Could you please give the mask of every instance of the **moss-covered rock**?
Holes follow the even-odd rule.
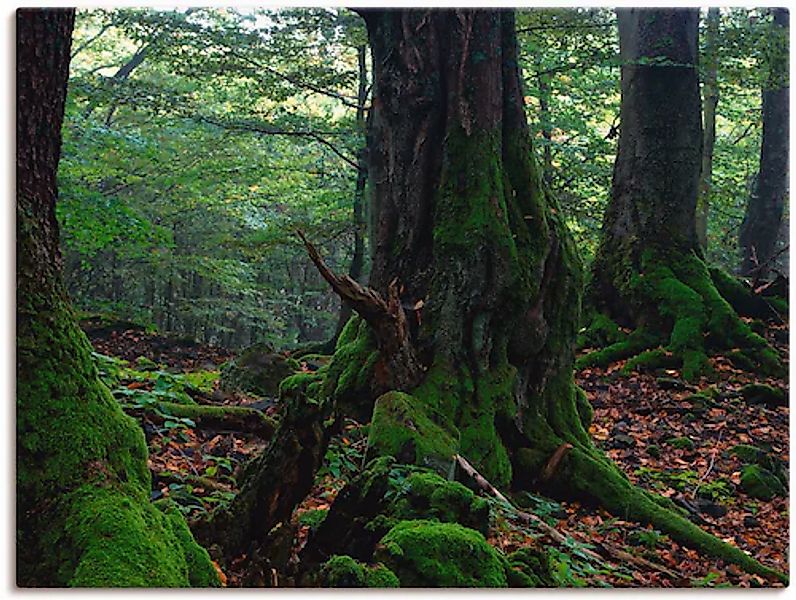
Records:
[[[755,498],[763,500],[770,500],[774,497],[784,495],[786,492],[785,488],[775,474],[757,464],[744,466],[741,472],[741,487],[746,493]]]
[[[396,588],[401,586],[397,577],[391,570],[381,563],[371,566],[362,563],[346,555],[337,555],[330,558],[321,568],[318,577],[318,583],[321,587],[336,588]]]
[[[365,586],[369,588],[396,588],[400,587],[400,583],[396,575],[388,568],[384,565],[380,563],[372,567],[368,567],[365,571]]]
[[[682,437],[674,437],[666,439],[666,443],[671,446],[678,449],[689,450],[694,450],[694,442],[689,438],[684,436]]]
[[[743,386],[739,391],[740,395],[748,402],[753,403],[760,403],[772,406],[783,406],[787,405],[787,397],[783,389],[760,383],[754,383]]]
[[[324,557],[334,554],[348,554],[361,561],[370,561],[377,542],[398,522],[413,519],[462,524],[486,534],[490,521],[489,504],[460,483],[449,481],[429,470],[397,463],[392,456],[373,459],[358,476],[341,490],[326,517],[310,535],[301,559],[309,570]]]
[[[348,555],[341,556],[333,556],[324,564],[320,571],[319,580],[321,587],[339,587],[346,588],[365,587],[365,573],[362,565]]]
[[[374,555],[397,575],[402,587],[508,587],[506,558],[488,544],[480,532],[455,524],[416,520],[402,522],[393,527],[381,541]]]
[[[256,344],[244,350],[238,357],[222,366],[220,376],[220,388],[226,392],[240,391],[266,397],[276,397],[278,394],[280,382],[300,369],[299,363],[293,359],[280,353],[276,353],[269,344]]]

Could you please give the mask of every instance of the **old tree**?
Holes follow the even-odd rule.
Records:
[[[670,502],[634,486],[589,439],[590,405],[573,381],[574,343],[580,320],[582,276],[577,251],[536,165],[525,115],[513,11],[363,10],[373,57],[374,77],[367,152],[373,222],[373,266],[368,287],[331,271],[310,241],[305,240],[311,258],[330,285],[357,312],[340,334],[331,363],[315,372],[292,375],[279,386],[285,409],[269,447],[247,467],[235,501],[196,528],[198,538],[221,557],[246,556],[268,573],[281,539],[280,526],[309,490],[331,436],[346,415],[370,421],[367,466],[338,496],[322,524],[309,539],[294,574],[296,583],[350,585],[364,576],[371,585],[543,585],[547,581],[538,557],[521,553],[507,557],[485,542],[489,505],[464,486],[447,480],[458,464],[458,477],[487,489],[533,489],[601,504],[621,517],[650,523],[679,541],[763,575],[784,577],[695,526]],[[119,410],[89,363],[89,346],[76,326],[59,280],[54,177],[68,61],[72,12],[20,12],[19,79],[19,112],[19,339],[18,343],[19,521],[21,582],[58,585],[209,585],[217,581],[206,552],[194,542],[180,515],[148,502],[149,480],[142,434]],[[695,12],[631,11],[620,15],[624,57],[622,130],[613,204],[605,230],[629,232],[604,243],[601,265],[608,265],[611,307],[628,291],[651,294],[654,304],[631,296],[630,306],[662,305],[661,315],[632,314],[634,325],[669,322],[674,350],[685,350],[686,366],[700,367],[704,352],[691,333],[721,318],[727,334],[747,342],[755,359],[765,362],[768,353],[743,327],[713,287],[698,252],[693,218],[700,162],[699,96],[694,69]],[[633,126],[646,121],[665,131],[667,106],[652,100],[660,92],[687,107],[674,112],[682,127],[640,155],[657,157],[648,165],[627,161],[636,146],[652,143]],[[672,218],[670,247],[640,248],[649,226]],[[654,177],[674,162],[685,170],[663,189]],[[648,31],[657,27],[672,47],[650,49]],[[671,292],[686,296],[695,315],[687,322]],[[689,207],[662,207],[664,192]],[[632,199],[633,190],[647,194],[649,206]],[[666,64],[642,62],[653,50]]]

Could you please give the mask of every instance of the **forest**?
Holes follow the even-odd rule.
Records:
[[[16,16],[16,584],[21,587],[316,587],[326,588],[781,587],[789,584],[789,12],[783,8],[266,9],[181,8],[18,9]]]

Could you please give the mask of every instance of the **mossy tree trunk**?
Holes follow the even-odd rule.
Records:
[[[523,102],[513,11],[453,10],[359,10],[367,24],[374,65],[374,90],[368,142],[374,210],[373,265],[368,289],[330,273],[309,243],[310,256],[336,291],[349,299],[359,315],[341,336],[324,384],[339,413],[371,418],[369,452],[434,467],[445,464],[437,459],[459,452],[496,486],[539,489],[597,502],[625,517],[652,523],[679,540],[762,573],[772,573],[751,558],[698,529],[666,502],[634,487],[592,443],[587,432],[591,409],[573,381],[574,342],[580,314],[581,265],[554,198],[547,191],[534,158]],[[689,250],[697,245],[693,219],[700,154],[699,98],[696,86],[695,110],[684,118],[691,131],[677,133],[678,141],[688,144],[695,135],[694,152],[686,151],[698,168],[688,182],[676,181],[693,192],[686,236]],[[682,76],[697,78],[693,67],[676,67],[666,82],[677,87]]]
[[[62,283],[57,221],[55,215],[56,181],[74,9],[20,9],[17,13],[17,443],[17,584],[23,586],[162,586],[217,585],[218,580],[207,553],[195,543],[180,512],[166,504],[160,508],[150,503],[150,476],[143,432],[124,414],[99,379],[91,359],[89,343],[77,325]]]
[[[698,10],[630,9],[618,11],[622,68],[621,133],[613,177],[612,196],[604,218],[601,243],[594,261],[589,303],[621,325],[636,328],[631,337],[589,357],[581,364],[597,364],[641,353],[630,365],[675,361],[689,380],[709,371],[708,350],[715,349],[740,349],[746,362],[755,368],[773,371],[779,369],[779,358],[763,339],[751,332],[717,291],[704,262],[695,225],[695,211],[699,189],[702,137],[697,59]]]
[[[759,172],[751,195],[747,203],[744,220],[740,230],[739,243],[742,253],[741,274],[759,279],[764,278],[771,267],[777,248],[777,244],[788,188],[789,138],[789,116],[788,47],[789,11],[785,8],[774,8],[772,25],[768,36],[765,61],[766,79],[762,93],[762,111],[763,129]]]

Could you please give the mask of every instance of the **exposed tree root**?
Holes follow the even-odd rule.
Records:
[[[289,516],[295,507],[311,489],[315,473],[323,460],[330,436],[330,429],[325,422],[331,414],[332,402],[318,394],[318,380],[323,374],[296,374],[283,382],[280,396],[287,406],[268,449],[250,462],[243,473],[241,488],[229,507],[214,512],[208,522],[197,524],[196,535],[206,546],[215,543],[222,547],[226,556],[231,557],[246,553],[252,554],[264,545],[272,528]]]
[[[682,515],[675,505],[665,498],[654,495],[633,485],[616,467],[610,460],[593,448],[579,447],[574,447],[567,457],[554,486],[561,495],[571,495],[574,491],[576,495],[596,501],[614,514],[623,518],[653,525],[676,541],[701,552],[735,564],[749,572],[788,583],[787,575],[776,570],[765,566],[738,548],[728,544],[700,528]]]
[[[694,254],[677,259],[662,259],[648,252],[643,255],[641,270],[630,277],[626,290],[632,306],[643,307],[638,313],[644,315],[643,324],[624,339],[580,358],[577,362],[577,367],[606,366],[614,361],[630,358],[625,371],[641,367],[678,366],[687,381],[711,372],[708,354],[718,351],[731,351],[730,356],[739,367],[751,368],[763,373],[776,374],[782,371],[782,362],[776,351],[760,336],[753,332],[721,294],[712,279],[704,262]],[[597,326],[604,330],[605,314],[594,320]]]

